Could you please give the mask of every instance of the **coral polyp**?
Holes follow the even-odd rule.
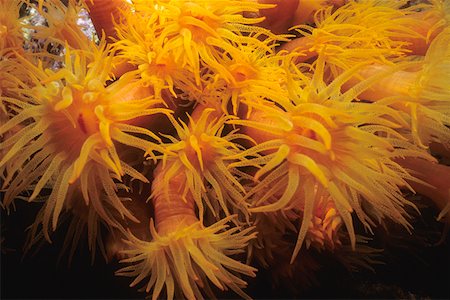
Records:
[[[315,205],[316,194],[328,193],[346,225],[353,245],[356,241],[352,222],[351,212],[355,211],[361,222],[368,228],[374,225],[374,220],[389,218],[407,227],[411,226],[405,217],[405,205],[413,205],[404,198],[400,189],[408,186],[406,179],[412,179],[411,175],[394,161],[395,157],[420,157],[433,160],[396,133],[395,129],[401,126],[401,118],[396,112],[388,108],[372,104],[356,103],[349,105],[339,102],[339,96],[345,98],[346,94],[340,95],[339,86],[335,95],[332,91],[328,95],[319,90],[312,92],[304,98],[314,103],[301,103],[281,109],[277,106],[255,105],[247,120],[238,120],[233,122],[249,128],[246,133],[260,143],[256,147],[248,149],[247,153],[265,153],[264,159],[257,157],[253,161],[262,165],[255,175],[255,180],[259,180],[258,184],[249,192],[248,197],[271,185],[263,197],[257,197],[255,201],[256,207],[249,209],[254,212],[266,212],[295,208],[304,211],[302,226],[299,232],[299,244],[294,253],[295,256],[306,233]],[[328,97],[321,100],[321,94]],[[306,85],[314,86],[313,82]]]
[[[175,283],[181,287],[185,298],[204,298],[197,285],[207,286],[209,281],[222,290],[231,289],[244,298],[250,298],[241,290],[246,286],[246,282],[233,275],[228,269],[254,277],[256,269],[228,258],[225,254],[240,252],[241,246],[245,245],[251,237],[245,237],[243,231],[230,230],[223,232],[227,218],[218,223],[204,229],[198,222],[184,228],[177,229],[175,233],[165,236],[158,235],[152,224],[151,231],[155,239],[151,242],[144,242],[131,237],[129,242],[133,250],[128,250],[124,253],[133,257],[123,260],[124,263],[135,263],[136,265],[123,268],[117,272],[118,275],[138,277],[130,285],[138,285],[145,275],[151,276],[145,288],[146,293],[152,291],[152,298],[156,299],[160,296],[161,290],[165,285],[168,298],[173,298]],[[182,247],[186,247],[189,251],[180,251]],[[214,297],[210,290],[207,297]],[[197,277],[191,277],[197,273]],[[206,290],[211,288],[202,287]]]
[[[167,136],[171,143],[162,144],[166,152],[162,159],[162,179],[161,184],[167,196],[171,187],[170,181],[176,174],[183,173],[186,181],[181,194],[186,198],[189,194],[193,197],[200,212],[200,218],[203,218],[204,202],[215,216],[220,216],[220,211],[229,217],[230,211],[240,211],[247,215],[247,207],[243,201],[245,190],[240,181],[238,169],[232,167],[231,163],[237,163],[241,166],[245,166],[246,157],[240,154],[242,146],[236,143],[237,138],[245,139],[246,137],[233,131],[225,135],[224,128],[227,121],[233,117],[225,116],[213,109],[205,108],[199,105],[190,120],[189,126],[183,122],[179,123],[175,120],[171,120],[180,140]],[[212,188],[211,192],[208,187]]]
[[[180,290],[186,298],[191,299],[195,298],[202,299],[204,294],[199,289],[205,290],[208,297],[214,297],[208,282],[210,281],[221,290],[231,289],[244,298],[250,298],[241,289],[246,286],[246,282],[234,274],[243,274],[254,277],[256,269],[233,259],[227,256],[243,253],[243,249],[256,234],[250,227],[241,231],[239,227],[228,229],[226,224],[233,216],[227,217],[208,227],[204,227],[195,215],[192,192],[180,194],[189,179],[182,173],[172,176],[171,183],[172,187],[169,193],[162,191],[159,184],[162,179],[164,168],[156,169],[157,174],[153,183],[153,200],[156,211],[156,226],[151,220],[150,227],[152,242],[142,241],[129,234],[126,242],[131,250],[124,251],[125,255],[130,256],[121,262],[132,264],[118,271],[118,275],[136,277],[131,286],[138,284],[146,277],[150,277],[145,289],[148,294],[152,289],[152,298],[157,299],[165,285],[167,299],[175,298]]]
[[[70,201],[70,195],[76,188],[80,190],[87,205],[93,205],[101,218],[112,227],[118,224],[101,205],[99,190],[105,192],[113,207],[123,217],[134,219],[116,195],[116,185],[114,178],[120,179],[125,173],[145,182],[149,181],[120,159],[112,140],[139,148],[151,153],[155,146],[152,142],[134,137],[128,133],[137,132],[159,140],[154,134],[127,123],[138,117],[166,111],[155,107],[161,102],[151,97],[124,102],[119,99],[111,99],[123,89],[133,84],[124,79],[106,87],[106,81],[110,80],[111,58],[107,47],[103,41],[100,46],[92,45],[93,49],[90,53],[67,49],[64,57],[64,68],[56,71],[43,68],[42,63],[34,65],[22,58],[17,61],[30,69],[25,82],[16,77],[17,87],[27,87],[26,91],[18,88],[8,90],[14,94],[3,99],[15,112],[2,127],[0,133],[4,134],[18,127],[22,127],[2,143],[5,153],[0,162],[1,171],[8,167],[8,174],[3,184],[7,189],[3,203],[6,207],[21,193],[28,190],[32,191],[29,201],[33,201],[50,182],[54,187],[44,206],[43,227],[47,239],[49,223],[55,229],[64,204]]]
[[[239,0],[0,0],[0,194],[2,210],[6,213],[14,234],[21,230],[14,218],[22,218],[26,226],[25,257],[51,242],[54,250],[62,241],[60,257],[75,262],[85,239],[93,263],[99,253],[116,268],[115,274],[132,287],[127,293],[154,299],[236,297],[311,296],[307,291],[324,279],[319,273],[338,267],[349,271],[380,270],[376,265],[395,252],[413,249],[412,244],[437,242],[436,235],[447,228],[450,214],[450,117],[450,6],[448,0],[398,1],[370,0]],[[1,237],[2,249],[10,239]]]

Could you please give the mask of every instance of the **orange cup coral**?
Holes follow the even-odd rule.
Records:
[[[149,297],[190,298],[215,297],[216,292],[229,290],[246,299],[247,277],[256,277],[256,268],[274,270],[274,276],[310,281],[326,254],[351,270],[359,267],[370,268],[379,252],[368,236],[384,236],[395,227],[414,234],[414,215],[425,207],[410,195],[417,193],[432,199],[440,211],[435,215],[448,222],[450,185],[443,179],[450,171],[444,164],[450,151],[449,1],[433,0],[413,5],[408,1],[360,0],[335,1],[177,0],[37,0],[0,0],[0,172],[2,205],[9,213],[21,199],[40,207],[29,229],[27,251],[39,243],[52,242],[57,227],[66,236],[62,251],[72,256],[85,231],[92,260],[99,251],[106,258],[120,257],[122,266],[116,274],[132,278],[131,286],[142,284]],[[434,145],[441,147],[439,157],[430,149]]]

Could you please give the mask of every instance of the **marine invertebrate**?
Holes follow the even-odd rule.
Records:
[[[412,174],[417,177],[421,181],[412,181],[411,183],[414,189],[419,193],[426,196],[434,202],[434,203],[441,211],[437,218],[448,223],[450,222],[450,189],[447,182],[450,173],[450,166],[435,164],[430,164],[423,160],[411,158],[398,159],[398,162],[405,168],[409,169]]]
[[[239,44],[210,42],[212,46],[220,47],[225,51],[219,55],[213,60],[205,60],[211,72],[206,73],[203,77],[205,88],[203,89],[198,101],[212,107],[220,106],[223,112],[228,112],[230,105],[233,114],[237,115],[240,108],[240,102],[259,102],[266,98],[278,97],[280,100],[283,96],[288,99],[288,92],[285,87],[287,83],[287,76],[284,68],[279,68],[283,58],[275,54],[272,39],[267,39],[264,44],[265,47],[257,47],[247,44],[243,45]]]
[[[122,52],[122,56],[139,69],[138,73],[145,83],[154,83],[157,76],[155,87],[158,90],[167,86],[174,95],[173,85],[178,83],[180,90],[188,90],[194,88],[189,83],[192,79],[196,86],[200,85],[200,76],[211,62],[215,62],[220,65],[216,58],[228,50],[221,45],[226,45],[232,42],[239,44],[250,44],[264,46],[262,42],[258,40],[258,36],[267,36],[277,40],[275,35],[268,30],[254,25],[261,21],[261,18],[249,18],[244,16],[243,12],[254,12],[271,6],[251,1],[243,3],[239,1],[150,1],[136,2],[136,12],[117,26],[117,33],[121,40],[117,42],[117,48]],[[182,69],[176,68],[177,65],[182,65]]]
[[[419,54],[424,54],[431,38],[445,26],[445,10],[439,0],[433,5],[418,4],[404,8],[406,1],[398,1],[394,2],[373,0],[375,1],[350,1],[346,4],[333,11],[331,7],[321,10],[316,14],[314,26],[299,24],[296,29],[302,37],[292,41],[282,47],[287,50],[299,52],[298,62],[307,60],[320,54],[327,56],[326,61],[334,75],[341,70],[345,70],[354,64],[362,61],[388,63],[404,57],[414,50]],[[424,10],[419,14],[417,10]]]
[[[131,257],[122,260],[123,263],[128,263],[132,265],[120,269],[117,274],[124,276],[136,277],[131,286],[138,284],[146,277],[150,277],[145,288],[146,293],[152,291],[152,298],[157,300],[165,285],[167,299],[172,299],[180,289],[185,297],[191,299],[195,298],[202,299],[203,295],[199,288],[203,288],[209,297],[214,297],[208,281],[212,282],[216,287],[222,290],[229,288],[244,298],[249,298],[242,290],[246,283],[234,274],[244,274],[248,276],[255,276],[255,269],[227,256],[240,253],[250,239],[254,238],[255,233],[251,233],[252,227],[239,232],[237,227],[228,229],[226,224],[233,216],[225,218],[210,226],[206,227],[196,217],[194,207],[194,200],[190,191],[186,194],[182,192],[188,180],[183,172],[171,177],[171,188],[169,192],[160,189],[159,183],[162,179],[162,168],[156,170],[156,175],[152,186],[153,192],[153,201],[156,213],[155,222],[151,221],[150,226],[152,241],[142,241],[130,234],[126,237],[130,250],[125,250],[124,254]]]
[[[439,146],[439,154],[448,155],[448,26],[448,2],[435,0],[413,5],[408,1],[361,0],[333,1],[112,0],[22,0],[7,8],[13,11],[10,20],[18,37],[15,45],[7,39],[0,53],[0,172],[2,205],[11,213],[14,207],[30,223],[27,249],[64,237],[62,257],[77,255],[78,243],[87,232],[87,247],[93,258],[100,252],[109,262],[119,257],[123,266],[116,274],[132,278],[131,286],[143,285],[148,297],[189,298],[224,296],[221,292],[229,289],[240,297],[259,296],[252,284],[256,271],[271,282],[312,283],[317,271],[333,260],[353,271],[356,267],[371,268],[381,239],[389,239],[389,230],[398,228],[414,237],[417,211],[426,210],[429,203],[417,201],[414,192],[431,198],[439,210],[429,210],[444,222],[449,210],[446,160],[433,152]],[[40,209],[32,222],[26,210]],[[287,34],[290,25],[297,25],[296,36]],[[434,172],[443,178],[432,178]]]
[[[192,197],[198,207],[200,220],[204,219],[204,202],[214,215],[219,217],[221,210],[228,217],[231,211],[247,214],[246,207],[243,201],[245,190],[236,177],[240,172],[229,165],[238,160],[240,165],[245,165],[246,157],[240,154],[243,148],[234,141],[238,139],[246,139],[244,135],[239,134],[234,130],[225,135],[224,130],[225,123],[232,117],[223,116],[215,110],[198,106],[194,112],[193,116],[189,118],[189,125],[181,121],[179,122],[171,118],[172,123],[177,132],[178,139],[170,136],[166,136],[171,142],[161,146],[166,150],[162,160],[160,189],[165,192],[165,197],[169,197],[170,186],[172,178],[181,172],[185,177],[186,182],[183,186],[181,197]],[[212,187],[212,191],[207,193],[207,184]]]
[[[397,157],[409,156],[433,159],[403,139],[393,130],[403,122],[397,112],[386,107],[363,103],[346,104],[341,100],[353,96],[352,90],[341,95],[339,84],[340,78],[336,78],[337,86],[332,83],[327,86],[323,84],[323,75],[319,70],[315,70],[314,77],[306,83],[299,100],[305,101],[293,104],[281,103],[277,106],[268,104],[260,105],[252,104],[253,110],[248,119],[231,122],[249,128],[246,133],[258,141],[258,145],[248,150],[248,154],[256,152],[265,154],[263,159],[255,158],[254,162],[262,165],[255,175],[255,180],[259,181],[255,188],[249,192],[249,197],[266,186],[273,186],[264,197],[258,199],[251,211],[260,212],[299,207],[304,213],[298,241],[293,257],[297,255],[307,230],[318,195],[329,194],[345,224],[353,245],[355,245],[355,236],[350,212],[355,210],[362,223],[368,228],[377,220],[387,217],[409,227],[405,214],[404,205],[413,205],[403,197],[400,188],[408,185],[405,179],[414,179],[393,160]],[[266,203],[268,198],[279,193],[274,203]],[[320,57],[316,68],[324,67]],[[362,208],[367,205],[371,208],[366,211]]]
[[[85,2],[88,9],[95,28],[98,33],[104,33],[107,38],[112,38],[116,36],[116,31],[114,27],[114,22],[118,22],[120,17],[122,16],[122,12],[130,8],[129,2],[122,0],[114,0],[110,1],[100,0],[91,0]]]
[[[299,7],[299,0],[288,1],[272,0],[261,0],[260,3],[269,4],[277,4],[273,6],[273,7],[259,11],[257,14],[260,16],[264,17],[264,19],[260,25],[266,28],[270,28],[272,32],[279,34],[287,32],[289,28],[292,24],[296,9]]]
[[[443,144],[445,148],[450,148],[450,121],[448,117],[450,113],[450,87],[448,83],[450,78],[449,68],[450,44],[450,29],[446,28],[434,39],[429,48],[426,55],[422,60],[393,68],[386,65],[371,65],[363,68],[359,71],[359,75],[352,78],[345,85],[345,89],[355,85],[359,80],[359,76],[378,78],[374,84],[359,96],[363,99],[388,105],[406,113],[406,119],[411,125],[410,129],[414,143],[426,148],[432,142]]]
[[[320,9],[338,7],[345,4],[346,0],[326,0],[321,1],[311,0],[294,0],[290,1],[272,0],[260,0],[259,3],[270,4],[277,4],[273,7],[268,9],[261,10],[258,15],[266,18],[261,22],[261,26],[268,28],[273,32],[279,34],[287,32],[292,26],[300,24],[309,23],[313,21],[315,13]]]
[[[295,12],[293,23],[290,25],[293,26],[299,24],[310,23],[314,21],[314,17],[317,11],[323,9],[327,9],[339,7],[345,4],[346,0],[328,0],[324,1],[324,0],[319,1],[305,0],[299,0],[299,4]]]
[[[141,15],[127,14],[122,21],[121,25],[117,27],[117,33],[119,40],[115,43],[115,47],[118,51],[118,56],[119,64],[126,60],[127,66],[130,70],[129,74],[133,74],[144,86],[148,86],[152,88],[156,97],[161,97],[162,91],[168,91],[171,95],[176,96],[174,86],[191,89],[195,88],[193,73],[183,68],[179,68],[175,55],[170,51],[164,50],[163,45],[155,43],[157,36],[156,32],[152,29],[148,30],[142,30],[142,24],[150,21],[145,15]]]
[[[48,231],[50,224],[54,230],[57,226],[59,214],[75,188],[80,190],[87,205],[93,205],[101,218],[111,226],[117,226],[117,222],[113,220],[100,201],[100,192],[105,192],[113,208],[119,212],[121,217],[134,218],[123,205],[115,193],[116,185],[111,173],[115,174],[119,180],[125,174],[146,182],[145,178],[119,158],[113,140],[131,146],[150,152],[156,148],[152,142],[134,137],[128,133],[143,134],[158,139],[152,132],[126,123],[140,116],[166,112],[166,110],[154,107],[161,101],[147,98],[124,102],[120,99],[112,100],[116,93],[130,84],[125,77],[111,85],[105,87],[105,82],[110,79],[111,57],[108,46],[103,42],[99,47],[93,43],[91,52],[66,49],[65,58],[65,68],[55,71],[43,68],[42,63],[35,65],[22,58],[19,63],[27,65],[30,71],[27,83],[15,78],[19,87],[25,86],[29,90],[15,89],[15,95],[1,98],[16,112],[0,129],[0,135],[9,132],[18,125],[24,125],[22,129],[4,141],[2,147],[6,153],[0,161],[2,174],[6,165],[12,163],[2,187],[7,188],[3,204],[8,207],[16,196],[34,186],[29,201],[33,200],[50,182],[54,187],[45,203],[42,222],[45,236],[49,239]]]

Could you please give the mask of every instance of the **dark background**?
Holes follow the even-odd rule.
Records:
[[[436,212],[431,209],[425,209],[414,225],[416,229],[412,236],[402,230],[394,231],[389,234],[385,232],[375,232],[373,246],[384,249],[383,254],[384,265],[375,265],[375,272],[364,270],[354,273],[350,273],[330,255],[322,254],[318,256],[322,266],[315,274],[317,285],[308,288],[303,286],[302,282],[296,282],[283,279],[281,285],[274,286],[271,271],[256,266],[259,270],[255,279],[248,279],[249,286],[245,291],[254,298],[343,298],[417,298],[450,299],[450,252],[449,239],[437,246],[432,246],[442,235],[444,226],[434,220]],[[51,244],[46,244],[37,251],[32,252],[23,257],[22,247],[25,240],[24,231],[34,217],[38,207],[33,204],[18,203],[17,211],[8,215],[2,210],[2,243],[1,266],[1,299],[33,298],[52,299],[70,298],[74,299],[87,298],[119,299],[144,298],[145,294],[138,292],[136,288],[129,288],[130,279],[114,276],[114,271],[118,269],[117,263],[107,265],[100,255],[91,266],[87,245],[82,246],[77,249],[70,267],[68,266],[67,255],[58,263],[57,261],[63,242],[64,227],[57,231]],[[216,293],[219,297],[234,298],[236,294]]]

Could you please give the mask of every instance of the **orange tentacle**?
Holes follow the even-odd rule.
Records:
[[[433,40],[442,30],[442,27],[435,30],[432,30],[437,23],[441,21],[440,17],[434,14],[425,11],[423,12],[419,12],[408,16],[407,18],[413,18],[417,20],[417,22],[410,29],[415,32],[420,36],[416,37],[393,37],[394,40],[410,43],[404,47],[411,51],[410,55],[425,55],[427,51],[429,46]]]

